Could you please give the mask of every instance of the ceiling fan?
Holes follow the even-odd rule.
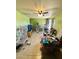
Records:
[[[46,11],[44,11],[40,10],[42,11],[37,11],[37,14],[40,15],[45,16],[43,15],[47,14],[49,13]]]

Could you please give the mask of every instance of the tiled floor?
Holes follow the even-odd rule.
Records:
[[[48,56],[46,54],[45,56],[41,55],[40,46],[40,33],[33,33],[31,38],[29,40],[31,43],[31,45],[27,45],[25,44],[16,54],[16,59],[57,59],[61,59],[61,55],[60,51],[56,52],[55,55],[57,55],[56,58],[53,57],[55,56],[51,55]]]

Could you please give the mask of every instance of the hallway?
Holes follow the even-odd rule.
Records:
[[[28,45],[24,44],[22,48],[16,53],[16,59],[60,59],[62,58],[58,58],[61,56],[58,57],[57,55],[56,58],[53,58],[56,56],[52,55],[41,55],[40,46],[40,37],[41,33],[32,33],[32,37],[28,40],[31,42],[31,45]],[[57,54],[58,54],[58,53],[57,52]],[[59,55],[60,55],[60,54],[59,53]]]

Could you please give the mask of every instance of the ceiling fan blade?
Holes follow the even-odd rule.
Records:
[[[47,14],[49,12],[43,12],[43,14]]]

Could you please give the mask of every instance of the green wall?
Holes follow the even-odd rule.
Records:
[[[26,25],[30,24],[30,21],[28,17],[24,15],[17,11],[16,12],[16,27],[19,27],[20,25],[24,26],[22,25]]]
[[[58,33],[62,31],[62,15],[61,14],[55,17],[57,18],[55,19],[56,21],[55,28],[57,29]]]
[[[39,25],[44,25],[46,20],[43,18],[31,18],[30,21],[32,25],[36,25],[34,24],[39,23]]]
[[[57,21],[58,24],[57,25],[59,29],[62,29],[62,21],[61,14],[58,18],[57,16],[58,22]]]

